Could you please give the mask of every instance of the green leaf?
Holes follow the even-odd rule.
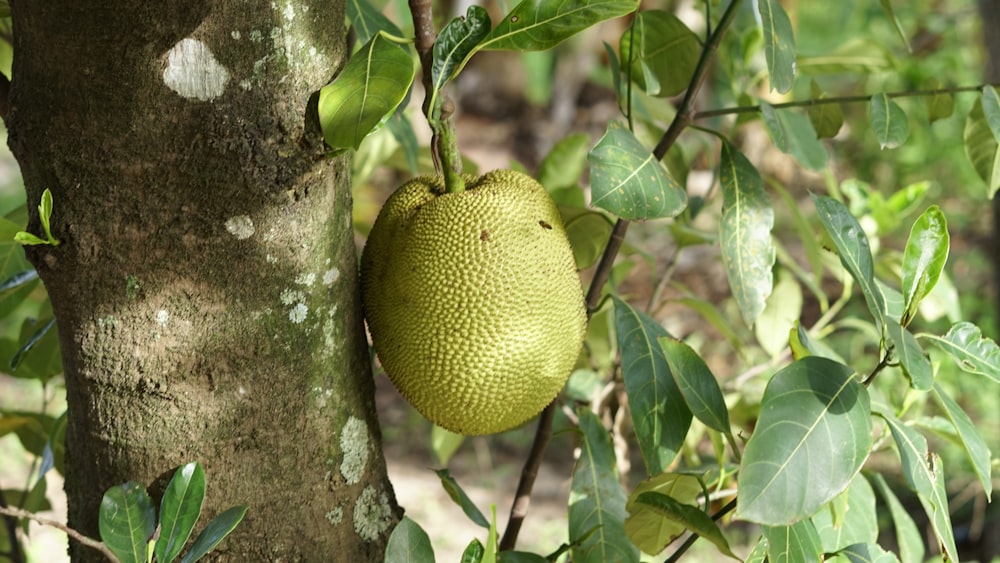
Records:
[[[477,45],[489,34],[492,23],[487,11],[480,6],[472,5],[468,9],[465,17],[455,17],[441,31],[433,45],[432,82],[435,98],[448,81],[452,79],[462,63],[474,50]]]
[[[23,245],[42,245],[49,244],[49,241],[40,238],[30,233],[21,230],[14,235],[14,240]]]
[[[413,57],[381,31],[351,57],[341,72],[333,81],[320,90],[318,109],[321,127],[327,144],[334,149],[357,149],[361,142],[373,129],[396,109],[407,94],[415,74]]]
[[[779,268],[778,273],[778,280],[773,291],[767,300],[764,310],[757,319],[754,325],[754,333],[758,342],[765,351],[772,357],[776,357],[793,344],[791,334],[795,332],[795,327],[802,314],[803,304],[803,298],[802,287],[794,275],[784,268]]]
[[[775,249],[771,233],[774,223],[774,212],[764,188],[761,176],[745,156],[728,142],[723,141],[719,170],[720,180],[723,196],[722,217],[720,223],[720,238],[722,257],[731,289],[747,325],[752,326],[765,307],[766,301],[772,290]]]
[[[883,92],[872,96],[870,106],[870,116],[872,129],[882,149],[891,148],[896,148],[904,143],[909,134],[908,119],[901,107],[892,100]]]
[[[684,528],[714,544],[722,554],[739,560],[732,552],[726,539],[713,519],[703,511],[694,506],[682,503],[670,497],[660,493],[651,491],[642,493],[635,498],[635,503],[649,508],[664,518],[681,524]]]
[[[885,298],[875,283],[872,254],[867,236],[858,222],[843,204],[829,197],[811,195],[825,229],[836,246],[841,262],[862,290],[869,310],[880,325],[884,322],[886,310]]]
[[[155,509],[143,485],[132,481],[111,488],[104,494],[99,513],[99,527],[101,539],[114,554],[124,563],[143,563],[146,558],[146,543],[154,532],[156,525]]]
[[[1000,98],[995,88],[990,85],[985,85],[981,95],[981,103],[984,116],[987,124],[993,135],[995,141],[1000,142]]]
[[[894,320],[886,319],[886,330],[894,345],[895,354],[905,375],[909,379],[912,388],[919,391],[929,391],[934,384],[932,368],[928,359],[924,356],[922,348],[911,333]]]
[[[685,209],[687,198],[684,189],[673,179],[665,168],[634,136],[631,132],[614,123],[609,123],[607,131],[590,153],[592,204],[625,219],[636,220],[675,216]]]
[[[777,563],[819,562],[823,560],[823,552],[820,539],[815,528],[810,520],[802,520],[791,525],[785,526],[764,526],[763,534],[767,541],[767,553],[769,561]]]
[[[1000,187],[1000,146],[986,120],[982,103],[981,97],[976,100],[966,120],[963,136],[963,142],[966,154],[980,178],[987,184],[987,197],[992,198]]]
[[[467,546],[460,559],[460,563],[481,563],[484,557],[486,550],[482,543],[478,539],[474,538]]]
[[[56,325],[55,317],[51,317],[42,324],[42,326],[30,334],[18,350],[12,356],[8,364],[11,371],[16,371],[29,354]],[[62,371],[61,370],[50,374],[31,373],[31,377],[39,377],[56,375]],[[37,325],[40,321],[32,321],[31,326]],[[51,349],[48,353],[52,354]]]
[[[154,552],[158,563],[168,563],[179,555],[190,535],[200,515],[205,494],[206,482],[204,471],[196,461],[185,465],[178,469],[167,486],[160,503],[160,531]]]
[[[932,205],[913,224],[905,247],[902,265],[902,290],[906,303],[902,319],[905,327],[917,312],[918,305],[931,291],[940,277],[948,257],[950,240],[945,216],[937,205]]]
[[[685,343],[670,337],[659,337],[658,341],[662,349],[674,379],[688,407],[693,415],[708,427],[723,434],[729,434],[731,431],[727,408],[723,394],[714,375],[701,357]]]
[[[751,551],[747,556],[744,563],[767,563],[768,559],[767,558],[768,545],[767,538],[763,535],[761,535]]]
[[[575,133],[565,137],[556,143],[540,163],[537,174],[537,180],[550,193],[563,189],[577,187],[587,162],[587,155],[590,143],[590,137],[585,133]]]
[[[577,269],[582,270],[588,268],[596,263],[602,255],[614,225],[603,214],[578,208],[568,208],[560,206],[560,212],[563,219],[567,237],[572,248]]]
[[[827,553],[835,552],[854,544],[863,543],[875,543],[878,538],[879,525],[876,508],[876,500],[873,489],[863,475],[859,473],[855,476],[846,492],[845,514],[835,520],[832,507],[821,510],[811,519],[821,540],[823,551]]]
[[[451,475],[448,469],[434,470],[439,478],[443,487],[449,496],[463,511],[470,519],[474,523],[485,528],[490,528],[490,523],[485,517]]]
[[[967,372],[986,376],[996,383],[1000,383],[1000,347],[990,338],[983,336],[979,327],[969,322],[960,322],[953,325],[944,337],[933,335],[921,335],[921,337],[929,339],[953,358],[961,369]]]
[[[247,510],[246,506],[235,506],[225,511],[211,521],[195,540],[180,563],[192,563],[199,560],[217,546],[225,537],[229,535],[242,520]]]
[[[894,439],[901,459],[903,474],[909,487],[916,493],[946,556],[952,561],[959,561],[952,528],[940,457],[936,454],[929,454],[926,439],[914,429],[905,425],[892,414],[883,408],[878,408],[875,412],[887,422]]]
[[[347,16],[359,44],[364,44],[380,32],[383,31],[397,37],[403,36],[403,31],[377,9],[367,0],[348,0],[346,8]]]
[[[653,492],[668,496],[678,502],[690,505],[703,493],[704,487],[698,478],[693,475],[677,473],[660,473],[638,484],[629,497],[626,506],[629,515],[624,524],[624,529],[630,540],[645,553],[657,554],[663,551],[671,541],[682,534],[686,529],[683,522],[660,514],[645,505],[636,503],[636,498],[643,493]]]
[[[737,517],[766,525],[784,526],[811,516],[825,504],[845,490],[867,457],[871,446],[871,426],[867,390],[858,382],[849,368],[826,358],[810,356],[793,363],[776,373],[765,388],[759,421],[744,450],[739,482]]]
[[[763,27],[765,56],[770,77],[771,89],[784,94],[791,89],[794,79],[796,63],[796,51],[795,40],[790,20],[787,14],[777,0],[758,0],[757,5]]]
[[[636,310],[623,300],[613,296],[615,307],[615,320],[618,345],[621,356],[621,366],[625,387],[629,397],[629,408],[638,443],[645,462],[648,474],[655,475],[664,472],[682,447],[692,420],[692,415],[672,374],[663,350],[657,339],[670,336],[656,321]]]
[[[849,546],[838,552],[838,555],[844,558],[850,563],[895,563],[899,561],[893,553],[886,551],[874,541],[866,544],[857,544]]]
[[[550,560],[535,553],[518,551],[504,551],[499,553],[498,560],[501,563],[549,563]]]
[[[843,113],[839,103],[819,103],[808,106],[807,113],[810,121],[816,133],[818,138],[833,138],[840,130],[843,124]],[[825,97],[820,87],[815,81],[811,81],[810,87],[811,91],[811,98],[814,100],[821,100]]]
[[[636,14],[631,27],[621,34],[620,53],[621,68],[630,69],[631,79],[646,93],[653,96],[669,97],[677,95],[688,87],[702,49],[700,40],[683,22],[672,13],[661,10],[643,10]]]
[[[384,558],[384,563],[433,563],[435,559],[431,542],[428,535],[419,525],[409,518],[404,516],[395,527],[388,540]]]
[[[828,156],[825,148],[818,138],[809,119],[797,111],[785,109],[776,111],[770,104],[761,101],[760,106],[763,120],[776,147],[783,152],[790,154],[806,167],[813,170],[822,170],[826,165]]]
[[[898,36],[908,52],[912,52],[907,33],[903,28],[901,23],[895,13],[890,0],[880,0],[881,6],[886,17],[893,25]]]
[[[402,149],[410,175],[415,176],[419,174],[419,160],[420,150],[419,143],[412,125],[410,121],[406,116],[404,111],[406,103],[404,99],[400,106],[392,116],[386,121],[386,125],[393,137],[399,144]]]
[[[973,468],[983,487],[987,498],[991,498],[992,489],[991,470],[991,453],[984,439],[973,422],[965,412],[939,385],[935,384],[932,390],[932,395],[942,408],[956,430],[960,442]]]
[[[42,194],[41,201],[38,207],[39,213],[39,219],[47,238],[47,243],[54,246],[59,244],[58,240],[54,238],[51,232],[51,225],[50,221],[53,210],[53,197],[49,189],[45,189]]]
[[[936,121],[950,117],[954,111],[954,100],[952,95],[948,93],[940,93],[924,97],[924,102],[928,115],[929,123],[933,124]],[[931,79],[927,84],[928,89],[940,89],[943,85],[936,79]]]
[[[550,49],[575,34],[602,21],[623,16],[637,10],[638,0],[524,0],[508,13],[479,46],[482,50],[504,50],[533,51]]]
[[[483,555],[480,559],[481,563],[496,563],[498,550],[498,538],[496,518],[496,504],[490,504],[491,514],[490,524],[487,537],[487,541]]]
[[[817,56],[798,56],[796,66],[796,70],[799,74],[815,76],[822,75],[845,75],[852,74],[859,75],[884,73],[896,70],[897,64],[890,49],[876,40],[860,37],[848,40],[833,50]]]
[[[465,436],[455,433],[449,431],[434,424],[431,431],[431,447],[440,465],[445,466],[453,455],[464,441]]]
[[[636,547],[626,538],[624,527],[626,498],[621,486],[615,464],[615,454],[610,435],[596,415],[587,408],[582,407],[577,410],[582,437],[580,455],[573,473],[569,503],[569,540],[577,543],[570,549],[573,563],[602,563],[610,561],[637,561],[639,557]]]
[[[899,547],[900,560],[904,563],[923,563],[925,559],[924,539],[922,534],[914,522],[908,510],[904,507],[883,477],[880,473],[873,473],[872,478],[876,488],[888,507],[896,533],[896,543]]]

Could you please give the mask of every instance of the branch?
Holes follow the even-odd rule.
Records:
[[[8,507],[0,507],[0,514],[15,518],[32,520],[42,525],[55,528],[63,532],[81,544],[94,549],[100,552],[110,561],[114,563],[119,563],[117,556],[102,542],[92,539],[57,521],[44,518],[23,509]]]
[[[699,60],[684,98],[673,121],[653,152],[657,160],[661,160],[673,145],[683,129],[691,123],[694,115],[693,103],[707,75],[709,63],[727,29],[734,18],[741,0],[732,0],[716,28],[708,39]],[[520,528],[529,505],[535,476],[541,463],[544,450],[551,435],[551,427],[556,407],[554,401],[541,413],[533,445],[524,466],[512,508],[509,522],[500,546],[501,550],[514,548]],[[588,319],[597,306],[617,255],[623,244],[630,221],[618,218],[589,287],[586,299]]]
[[[674,563],[679,560],[682,555],[695,543],[700,536],[696,534],[692,533],[678,549],[678,550],[669,557],[664,563]],[[735,509],[737,504],[736,499],[733,499],[714,514],[711,517],[713,521],[718,521],[721,517]]]

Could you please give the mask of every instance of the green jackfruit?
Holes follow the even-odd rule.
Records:
[[[437,177],[420,177],[403,184],[388,200],[374,223],[361,259],[362,298],[369,329],[383,369],[404,396],[422,414],[443,428],[466,435],[497,433],[517,426],[537,415],[562,389],[581,349],[586,323],[584,302],[572,252],[557,207],[542,186],[525,174],[503,170],[466,178],[466,191],[448,194]]]

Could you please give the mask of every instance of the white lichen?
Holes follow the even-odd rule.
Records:
[[[300,302],[294,305],[289,312],[289,318],[291,322],[298,324],[303,322],[306,318],[308,314],[308,308],[305,304]]]
[[[300,303],[305,301],[305,297],[304,293],[298,290],[286,289],[282,291],[279,297],[282,304],[291,306],[296,303]]]
[[[233,235],[239,240],[243,240],[252,236],[255,232],[255,228],[250,217],[246,215],[238,215],[226,220],[225,227],[229,233]]]
[[[342,455],[340,470],[347,484],[352,485],[358,483],[363,475],[368,461],[370,441],[367,426],[362,420],[351,415],[342,429],[340,440]]]
[[[315,282],[316,276],[314,273],[309,273],[305,274],[300,274],[296,277],[295,282],[297,284],[307,286],[311,286]]]
[[[230,78],[228,70],[218,62],[209,48],[199,40],[186,37],[174,45],[167,54],[167,65],[163,73],[163,81],[172,90],[184,98],[208,101],[222,95]]]
[[[158,310],[155,315],[155,319],[158,325],[164,326],[168,323],[169,319],[169,315],[168,311],[164,310]]]
[[[356,533],[365,541],[373,541],[379,538],[390,526],[392,522],[392,514],[386,493],[377,491],[374,487],[369,485],[362,492],[355,503],[353,514],[353,522]]]
[[[235,40],[240,40],[241,38],[241,32],[238,30],[233,30],[231,33],[231,37]]]
[[[325,272],[323,276],[323,283],[328,286],[332,285],[334,283],[339,279],[340,275],[339,269],[335,267],[332,267]]]
[[[338,506],[326,513],[325,516],[326,520],[331,524],[329,525],[335,526],[341,523],[343,519],[343,508]]]

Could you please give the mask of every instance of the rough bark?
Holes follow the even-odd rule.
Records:
[[[248,505],[247,519],[219,549],[220,559],[238,561],[363,561],[380,559],[387,535],[399,512],[385,470],[357,293],[349,182],[345,160],[326,157],[315,119],[315,94],[345,60],[343,0],[184,0],[166,3],[140,0],[70,0],[59,2],[13,1],[14,61],[8,122],[10,147],[21,165],[31,209],[47,187],[54,197],[53,233],[62,244],[28,251],[45,284],[58,320],[68,399],[67,481],[70,526],[96,538],[99,501],[107,488],[128,480],[151,484],[155,495],[179,464],[200,460],[209,479],[204,521],[232,505]],[[85,548],[70,547],[75,561],[95,559]],[[34,209],[28,230],[42,233]]]

